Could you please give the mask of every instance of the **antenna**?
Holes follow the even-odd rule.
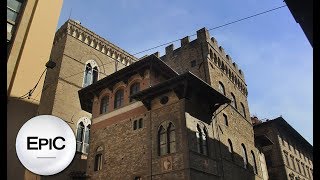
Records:
[[[70,20],[71,15],[72,11],[72,9],[71,7],[69,16],[68,20]]]

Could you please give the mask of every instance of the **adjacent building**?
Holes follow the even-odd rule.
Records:
[[[92,113],[90,135],[90,142],[87,167],[88,176],[92,179],[228,179],[266,179],[263,165],[264,161],[259,150],[255,145],[254,136],[247,99],[248,92],[243,73],[229,55],[227,55],[215,39],[211,38],[207,30],[204,28],[197,31],[197,38],[190,42],[189,37],[181,39],[181,47],[174,49],[173,45],[166,46],[166,54],[161,57],[156,53],[130,65],[80,90],[79,95],[81,108],[87,112]]]
[[[278,180],[282,180],[286,179],[291,180],[302,180],[313,179],[313,149],[312,145],[308,142],[293,128],[281,117],[272,120],[268,120],[264,122],[258,120],[257,117],[253,117],[252,119],[254,123],[254,131],[256,136],[267,135],[273,143],[273,145],[268,145],[263,147],[262,150],[265,156],[269,175],[270,179]]]
[[[49,60],[50,52],[63,1],[61,0],[48,1],[32,0],[7,0],[7,98],[7,179],[33,179],[40,178],[28,171],[23,167],[17,157],[15,149],[15,142],[18,131],[26,121],[35,116],[36,116],[43,85],[44,77],[40,78],[46,68],[46,64]],[[49,72],[51,69],[47,69]]]

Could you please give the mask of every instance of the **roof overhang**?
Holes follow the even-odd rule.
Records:
[[[113,86],[117,83],[123,81],[126,85],[129,78],[135,74],[140,74],[143,78],[145,70],[150,69],[148,70],[154,71],[161,75],[165,78],[169,79],[173,77],[178,76],[178,73],[168,66],[164,62],[154,55],[151,55],[130,65],[100,80],[95,83],[88,86],[78,91],[81,107],[84,110],[90,113],[92,112],[92,105],[95,94],[97,97],[101,91],[108,88],[112,91]]]
[[[142,101],[145,106],[149,111],[151,108],[151,101],[156,97],[168,92],[172,91],[176,94],[179,99],[185,98],[191,101],[196,103],[200,103],[205,108],[203,112],[207,112],[205,113],[208,114],[207,118],[201,119],[208,123],[211,121],[212,114],[222,105],[226,103],[230,103],[232,101],[226,97],[219,92],[214,89],[208,84],[190,72],[188,72],[183,74],[156,85],[152,87],[145,90],[138,92],[130,97],[139,101]]]

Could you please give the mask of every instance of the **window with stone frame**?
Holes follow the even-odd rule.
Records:
[[[246,115],[245,108],[242,102],[240,102],[242,113],[242,114],[246,119]]]
[[[140,83],[138,82],[133,83],[130,87],[130,95],[134,95],[136,93],[140,91]],[[130,97],[130,102],[133,102],[135,100],[131,98]]]
[[[94,60],[91,60],[86,63],[85,68],[83,83],[83,87],[86,87],[98,81],[98,75],[99,71],[96,63]]]
[[[161,156],[172,153],[176,152],[176,138],[175,129],[176,131],[174,124],[171,122],[164,121],[160,126],[158,130],[158,155]]]
[[[237,108],[237,106],[236,99],[233,93],[231,93],[231,104],[236,110]]]
[[[219,85],[218,89],[219,87],[219,92],[224,95],[226,95],[225,90],[225,88],[222,82],[219,81]]]
[[[228,139],[228,148],[230,155],[231,160],[234,161],[234,154],[233,147],[232,143],[230,139]]]
[[[89,148],[89,138],[90,140],[89,134],[90,136],[91,121],[86,117],[81,117],[77,124],[76,139],[76,151],[84,154],[88,154]]]
[[[243,162],[243,166],[246,170],[248,167],[248,158],[245,145],[242,143],[241,146],[242,152]]]
[[[109,96],[105,96],[101,99],[100,106],[100,114],[104,114],[108,112],[109,100]]]
[[[300,162],[297,158],[296,161],[296,162],[299,174],[300,173],[302,173],[301,170],[300,166]]]
[[[95,154],[96,153],[94,161],[94,171],[98,171],[102,169],[103,161],[103,154],[102,156],[103,149],[100,145],[96,150]]]
[[[253,170],[254,174],[258,174],[258,172],[256,160],[254,152],[251,150],[251,156],[253,163]]]
[[[123,106],[124,94],[124,90],[122,89],[120,89],[116,91],[114,101],[114,109],[118,108]]]
[[[197,124],[197,130],[196,134],[197,142],[197,148],[199,153],[204,155],[208,155],[208,145],[207,138],[208,140],[207,136],[208,136],[206,128],[204,126],[202,127],[201,128],[199,124]]]

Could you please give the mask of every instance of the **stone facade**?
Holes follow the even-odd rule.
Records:
[[[77,134],[77,126],[82,119],[87,119],[87,124],[90,124],[91,114],[81,110],[78,94],[78,90],[84,87],[84,77],[86,66],[89,63],[96,66],[98,70],[98,76],[97,80],[101,79],[138,60],[128,53],[82,26],[77,21],[69,20],[59,28],[55,35],[52,49],[50,59],[56,63],[56,67],[54,69],[47,72],[43,87],[43,90],[38,110],[38,114],[51,114],[61,118],[66,121]],[[64,173],[48,177],[43,177],[43,179],[64,179],[69,178],[70,172],[77,173],[81,172],[85,173],[87,153],[78,152],[72,164],[66,169]]]
[[[252,126],[249,116],[246,85],[243,73],[218,44],[214,38],[210,38],[208,31],[204,28],[198,31],[196,40],[189,42],[188,37],[182,39],[180,48],[174,49],[172,45],[166,48],[166,55],[154,60],[156,64],[145,69],[145,64],[136,64],[138,59],[72,20],[68,20],[56,33],[50,59],[56,62],[57,67],[46,74],[39,110],[38,114],[52,114],[61,118],[68,122],[76,134],[80,120],[86,118],[90,128],[90,140],[89,153],[78,153],[71,165],[60,175],[48,177],[44,179],[64,179],[71,178],[69,174],[77,174],[81,178],[85,178],[84,171],[92,179],[132,179],[136,178],[149,179],[232,179],[236,177],[244,179],[266,179],[263,173],[263,163],[260,159],[261,154],[255,146]],[[203,106],[203,101],[195,100],[190,100],[180,96],[182,90],[173,89],[160,92],[148,101],[142,100],[130,101],[130,86],[135,83],[140,83],[140,91],[150,89],[188,71],[204,81],[207,86],[219,91],[219,82],[224,85],[225,95],[218,96],[232,99],[231,92],[234,96],[236,105],[226,104],[219,104],[220,108],[216,109],[213,114],[208,109],[206,118],[200,112],[207,108]],[[158,132],[160,126],[168,128],[171,122],[175,126],[175,151],[159,157],[158,142]],[[85,68],[88,63],[93,63],[98,69],[98,82],[86,87],[84,82]],[[99,92],[95,92],[89,104],[84,104],[81,100],[82,96],[77,93],[92,86],[99,86]],[[199,148],[199,135],[198,126],[206,131],[207,153]],[[115,94],[119,88],[124,90],[123,99],[124,106],[118,108],[114,107]],[[101,99],[109,95],[108,112],[101,115]],[[243,143],[247,156],[247,164],[244,168],[244,155],[242,151]],[[161,100],[165,95],[169,101],[162,105]],[[135,129],[135,124],[141,120],[142,127]],[[99,165],[96,164],[97,155],[101,155]],[[230,153],[230,141],[232,145],[232,153]],[[98,167],[102,167],[99,171],[94,170]],[[136,71],[131,70],[136,67]]]
[[[286,179],[290,180],[303,179],[313,179],[313,147],[296,131],[281,117],[279,117],[273,120],[268,120],[264,122],[258,121],[254,117],[253,119],[255,123],[254,127],[254,131],[256,135],[267,135],[273,143],[273,145],[263,147],[262,150],[266,157],[267,165],[269,176],[271,180],[279,180]]]

